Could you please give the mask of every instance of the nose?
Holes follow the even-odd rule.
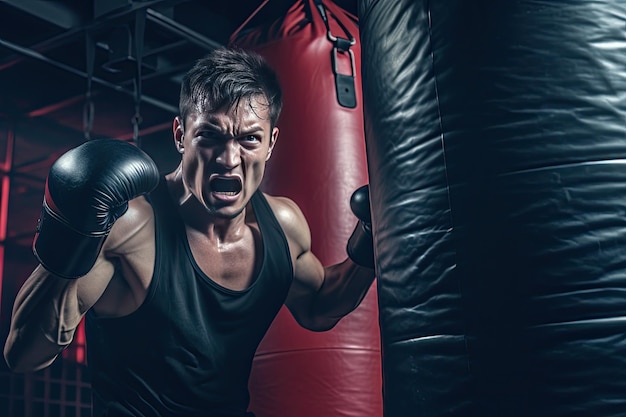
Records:
[[[217,154],[216,162],[221,165],[228,169],[232,169],[238,166],[241,160],[239,144],[236,140],[231,139],[225,142],[218,155]]]

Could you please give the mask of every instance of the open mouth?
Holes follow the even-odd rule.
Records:
[[[223,194],[233,196],[238,194],[242,189],[242,185],[240,179],[236,178],[214,177],[210,182],[211,190],[215,193]]]

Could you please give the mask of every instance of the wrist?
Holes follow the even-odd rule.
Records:
[[[356,264],[367,268],[374,269],[375,267],[374,259],[373,238],[371,230],[371,225],[363,221],[359,221],[348,241],[347,248],[347,252],[350,259]]]

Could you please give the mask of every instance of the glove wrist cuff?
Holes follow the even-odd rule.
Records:
[[[37,230],[33,244],[33,253],[44,268],[56,275],[64,278],[73,279],[83,276],[93,267],[103,244],[108,234],[102,233],[94,235],[87,235],[79,232],[51,212],[47,205],[43,205],[42,214],[37,226]]]
[[[373,237],[371,231],[371,226],[362,221],[359,221],[348,241],[347,248],[348,257],[355,263],[366,268],[374,269]]]

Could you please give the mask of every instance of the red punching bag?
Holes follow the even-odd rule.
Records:
[[[283,88],[284,106],[278,125],[280,132],[277,146],[268,165],[262,189],[269,194],[288,196],[300,206],[310,225],[312,237],[312,250],[325,266],[341,261],[346,257],[346,242],[357,222],[349,207],[349,199],[355,189],[368,182],[361,95],[359,34],[356,18],[330,1],[299,0],[273,24],[244,31],[245,24],[231,36],[231,44],[260,53],[277,71]],[[374,284],[362,304],[330,331],[317,333],[301,328],[286,309],[281,310],[257,351],[250,379],[251,410],[258,417],[317,417],[322,416],[345,417],[382,416],[382,383],[376,286]]]

